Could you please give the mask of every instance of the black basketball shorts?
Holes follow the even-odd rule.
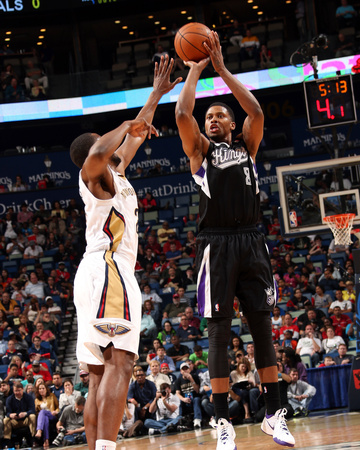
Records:
[[[278,298],[277,286],[273,276],[269,258],[269,254],[264,235],[260,233],[253,227],[237,229],[208,229],[201,231],[197,237],[197,249],[196,264],[198,273],[197,290],[198,309],[201,316],[208,318],[233,318],[233,309],[234,295],[239,298],[243,312],[266,311],[273,310]]]

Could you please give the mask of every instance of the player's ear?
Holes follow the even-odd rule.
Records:
[[[231,131],[235,130],[236,126],[236,123],[235,122],[231,122],[230,125]]]

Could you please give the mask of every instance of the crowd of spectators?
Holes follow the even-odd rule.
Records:
[[[0,222],[0,255],[2,263],[0,290],[0,353],[4,375],[0,390],[3,394],[2,416],[11,418],[11,396],[31,398],[35,406],[27,410],[25,440],[60,445],[68,439],[71,443],[85,442],[82,413],[89,379],[87,372],[80,372],[82,381],[74,388],[72,380],[62,381],[57,353],[62,321],[72,297],[72,281],[84,248],[84,214],[81,206],[72,200],[68,208],[63,209],[60,202],[54,202],[53,208],[32,213],[24,203],[17,214],[10,207]],[[195,259],[197,215],[192,213],[176,221],[151,222],[140,227],[136,275],[142,294],[143,307],[139,359],[134,367],[132,382],[129,387],[128,400],[119,434],[126,438],[137,435],[176,432],[211,425],[213,413],[211,386],[207,366],[208,355],[207,320],[197,315]],[[280,389],[282,393],[282,403],[288,409],[288,416],[308,415],[316,389],[307,383],[307,367],[350,364],[353,357],[347,346],[356,340],[354,274],[351,249],[359,245],[358,239],[350,246],[338,246],[331,240],[316,235],[287,240],[280,235],[275,216],[269,224],[262,214],[257,225],[267,235],[274,277],[278,284],[279,301],[272,314],[274,348],[277,352]],[[264,414],[264,404],[254,356],[255,351],[239,299],[234,297],[234,322],[229,350],[229,403],[232,421],[236,423],[260,422]],[[144,212],[159,211],[158,200],[149,193],[138,203]],[[18,426],[13,420],[4,422],[4,439],[11,441]],[[72,421],[74,433],[66,434],[66,421]],[[263,208],[272,207],[263,196]],[[37,407],[36,399],[42,404],[47,403],[47,408]],[[169,199],[168,209],[174,202]]]
[[[33,49],[31,54],[25,62],[23,66],[13,65],[7,60],[6,64],[1,68],[0,79],[1,86],[0,93],[0,100],[6,103],[21,102],[35,100],[43,100],[48,98],[49,84],[47,72],[49,69],[49,65],[45,65],[37,51]]]
[[[17,213],[10,207],[0,221],[0,255],[2,268],[0,278],[0,339],[1,377],[0,394],[1,436],[4,446],[14,447],[14,440],[23,446],[42,445],[47,449],[52,441],[61,446],[64,442],[77,443],[84,442],[83,409],[89,381],[87,372],[80,372],[81,382],[74,387],[72,379],[63,381],[61,375],[61,362],[58,355],[63,321],[66,317],[68,304],[72,299],[74,273],[85,248],[85,225],[82,207],[72,200],[67,208],[63,209],[60,202],[55,201],[51,210],[41,209],[35,213],[29,210],[25,202]],[[18,176],[16,186],[17,190],[25,190],[26,186]]]

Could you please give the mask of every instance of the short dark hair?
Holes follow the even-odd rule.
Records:
[[[86,401],[84,397],[82,396],[80,396],[76,398],[75,401],[75,405],[80,406],[84,406]]]
[[[74,164],[81,169],[88,155],[90,149],[95,142],[97,138],[94,134],[88,132],[81,135],[76,138],[72,143],[70,147],[70,157]]]
[[[220,106],[226,109],[228,112],[230,116],[232,121],[235,122],[235,115],[231,107],[225,104],[226,103],[218,102],[214,102],[207,108],[205,116],[206,116],[209,109],[214,106]]]
[[[202,347],[199,345],[195,345],[194,348],[194,352],[202,351]]]

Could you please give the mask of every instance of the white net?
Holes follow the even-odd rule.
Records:
[[[324,217],[324,221],[330,228],[334,236],[335,241],[335,245],[349,245],[352,243],[351,236],[351,231],[355,214],[339,214],[341,215],[336,215]]]

